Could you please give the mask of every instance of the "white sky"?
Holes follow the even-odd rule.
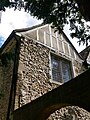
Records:
[[[24,12],[24,10],[20,11],[16,10],[15,12],[13,9],[8,9],[4,12],[2,12],[2,14],[0,26],[0,37],[5,40],[6,40],[6,39],[10,34],[12,31],[12,30],[16,29],[29,27],[34,25],[42,23],[42,21],[40,20],[35,19],[37,18],[33,18],[32,15],[31,17],[29,13]],[[0,40],[0,45],[1,43],[2,42],[4,42]]]
[[[16,10],[15,12],[13,9],[7,9],[6,11],[2,13],[2,16],[0,26],[0,47],[1,45],[4,41],[5,41],[12,31],[12,30],[22,28],[30,27],[34,25],[42,23],[42,22],[41,20],[37,20],[36,18],[31,17],[29,13],[24,12],[24,10],[20,11]],[[70,31],[69,33],[68,27],[65,27],[65,33],[68,37],[77,50],[79,52],[85,48],[85,46],[81,45],[83,46],[79,46],[76,39],[71,39],[69,35]]]

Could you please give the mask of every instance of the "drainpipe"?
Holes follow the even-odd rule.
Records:
[[[16,41],[15,55],[14,62],[13,73],[12,77],[12,81],[10,93],[9,102],[8,109],[7,116],[6,120],[9,120],[10,114],[11,105],[12,101],[13,89],[14,91],[14,99],[15,97],[16,85],[17,79],[17,75],[18,65],[18,61],[20,48],[20,44],[21,36],[18,41],[18,39],[17,39],[15,35],[16,35],[14,31],[14,37]]]

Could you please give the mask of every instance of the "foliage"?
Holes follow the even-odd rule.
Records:
[[[56,28],[57,31],[58,29],[60,33],[62,29],[63,31],[63,29],[65,25],[65,24],[69,24],[70,25],[71,35],[72,39],[73,37],[77,37],[79,40],[79,45],[82,41],[87,47],[89,40],[90,42],[90,37],[89,32],[90,32],[89,28],[90,29],[89,25],[86,25],[85,21],[79,11],[79,9],[76,3],[75,4],[75,0],[13,0],[14,2],[7,0],[0,0],[1,1],[3,1],[2,4],[3,7],[0,8],[4,8],[8,6],[10,7],[14,7],[16,9],[22,10],[20,9],[23,8],[33,16],[35,16],[39,19],[43,19],[44,21],[44,23],[52,23],[52,27]],[[0,3],[1,5],[1,2]]]
[[[11,6],[10,5],[10,1],[8,0],[0,0],[0,10],[1,10],[5,11],[5,7]]]

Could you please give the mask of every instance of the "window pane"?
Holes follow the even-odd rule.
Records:
[[[63,59],[62,64],[62,75],[64,82],[66,82],[70,80],[71,78],[71,71],[70,73],[71,69],[70,71],[70,65],[69,61],[66,60],[65,62]]]
[[[52,74],[53,80],[58,82],[62,82],[62,77],[61,73],[60,60],[58,58],[52,57],[51,61],[52,63]]]
[[[52,75],[53,81],[59,82],[63,83],[61,82],[66,82],[70,80],[71,78],[71,68],[70,64],[71,66],[70,61],[63,59],[54,55],[54,57],[52,54],[51,59],[52,71]]]

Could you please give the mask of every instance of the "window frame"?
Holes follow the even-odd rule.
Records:
[[[55,56],[59,59],[68,61],[70,66],[70,72],[71,74],[70,75],[72,80],[73,76],[73,72],[72,61],[70,59],[60,56],[61,55],[56,53],[50,52],[49,59],[50,57],[50,73],[51,77],[50,82],[53,83],[61,85],[65,83],[63,79],[61,81],[63,82],[60,82],[53,80],[52,67],[52,59],[51,61],[53,55],[54,56]]]

